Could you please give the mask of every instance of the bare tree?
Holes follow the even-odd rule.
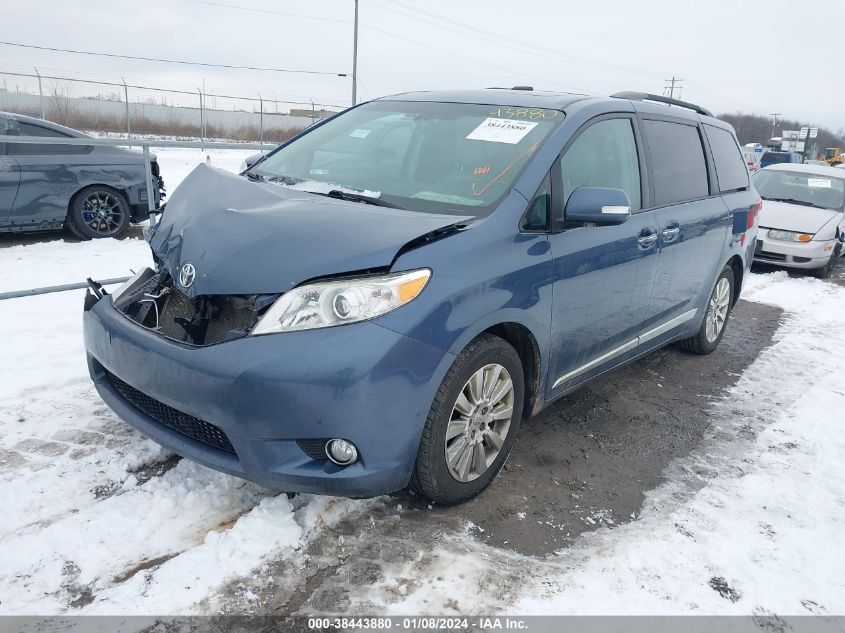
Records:
[[[66,125],[70,125],[70,120],[74,113],[73,95],[74,91],[72,87],[66,85],[54,84],[50,90],[51,108],[50,118],[54,121],[61,124]]]

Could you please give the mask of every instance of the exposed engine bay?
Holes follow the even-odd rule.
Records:
[[[259,319],[262,312],[277,299],[279,295],[200,295],[192,299],[181,292],[167,271],[156,272],[149,268],[139,273],[118,293],[111,295],[115,308],[140,325],[154,331],[171,340],[193,345],[210,345],[246,336]]]

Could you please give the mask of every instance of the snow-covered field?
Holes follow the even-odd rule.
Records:
[[[351,597],[377,610],[400,614],[440,611],[449,600],[472,606],[475,613],[501,609],[511,613],[712,613],[845,614],[845,548],[840,546],[845,524],[845,286],[776,272],[750,276],[743,298],[783,307],[786,316],[773,342],[714,406],[712,435],[694,453],[671,464],[665,484],[650,492],[637,519],[618,527],[595,529],[549,559],[529,558],[480,544],[469,529],[420,546],[426,556],[390,564],[377,582],[363,583]],[[353,501],[300,495],[291,499],[174,457],[121,422],[100,401],[87,376],[81,337],[82,290],[34,297],[0,301],[0,331],[4,332],[0,397],[0,614],[109,613],[199,613],[213,611],[226,601],[221,592],[233,583],[267,582],[268,563],[299,560],[306,546],[342,520],[365,529],[380,501]],[[0,248],[0,292],[125,274],[150,262],[142,240],[78,242],[56,241]],[[192,150],[157,151],[169,191],[206,155]],[[247,152],[208,151],[212,164],[235,171]],[[493,583],[489,592],[477,590],[484,583]],[[503,591],[515,602],[498,600]]]

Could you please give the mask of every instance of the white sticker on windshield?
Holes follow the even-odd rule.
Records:
[[[357,138],[366,138],[372,130],[364,129],[356,129],[351,132],[350,137]]]
[[[465,138],[469,140],[479,140],[493,142],[512,144],[518,144],[538,123],[511,119],[491,118],[487,118]]]
[[[830,179],[820,178],[808,178],[808,186],[812,188],[832,188],[832,183]]]

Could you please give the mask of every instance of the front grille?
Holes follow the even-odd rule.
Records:
[[[761,250],[758,255],[762,258],[779,261],[785,261],[787,256],[783,254],[766,251]]]
[[[216,426],[171,407],[136,389],[106,370],[106,377],[113,388],[125,399],[148,416],[167,427],[206,445],[231,454],[237,454],[225,433]]]
[[[297,445],[312,459],[319,460],[324,460],[328,459],[325,451],[326,439],[301,439],[296,441]]]

